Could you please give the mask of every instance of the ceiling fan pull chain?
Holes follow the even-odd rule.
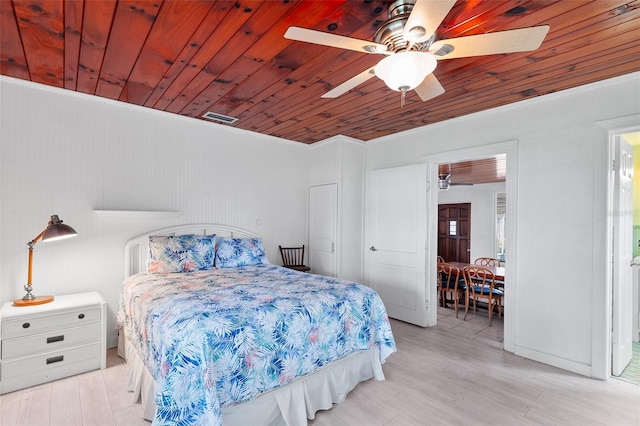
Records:
[[[404,86],[400,88],[401,94],[401,108],[405,106],[406,100],[407,87],[405,86]]]

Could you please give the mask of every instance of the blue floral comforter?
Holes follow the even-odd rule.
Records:
[[[376,291],[360,284],[318,275],[302,273],[273,265],[265,265],[172,274],[138,274],[126,279],[123,284],[118,320],[157,383],[155,424],[205,425],[222,425],[221,412],[223,407],[250,400],[262,393],[278,387],[352,353],[378,346],[382,363],[396,349],[385,308]]]

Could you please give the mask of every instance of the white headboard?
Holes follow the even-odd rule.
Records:
[[[154,230],[138,236],[128,241],[125,246],[125,265],[124,274],[125,278],[140,272],[147,272],[148,257],[149,251],[149,236],[158,235],[182,235],[187,234],[210,235],[215,234],[222,237],[229,238],[244,238],[248,237],[259,238],[259,235],[247,230],[230,226],[218,224],[186,224]]]

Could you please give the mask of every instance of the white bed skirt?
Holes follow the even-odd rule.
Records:
[[[318,410],[330,409],[333,403],[342,403],[346,396],[358,383],[371,379],[384,380],[378,347],[375,347],[369,351],[356,353],[321,369],[314,373],[297,379],[288,385],[268,392],[251,401],[223,409],[222,416],[224,426],[267,425],[281,425],[296,426],[307,425],[307,419],[313,419]],[[130,369],[128,391],[133,393],[134,400],[143,404],[143,415],[145,419],[152,420],[156,409],[154,400],[155,382],[131,344],[126,344],[126,338],[119,338],[118,354],[126,359]]]

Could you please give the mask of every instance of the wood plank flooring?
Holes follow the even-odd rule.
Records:
[[[502,350],[502,321],[495,318],[492,327],[488,328],[486,310],[465,321],[454,317],[452,309],[440,309],[438,326],[425,329],[394,320],[392,325],[398,349],[383,365],[386,381],[369,381],[361,384],[351,392],[343,403],[334,405],[333,409],[319,412],[310,424],[317,426],[375,425],[394,426],[433,425],[594,425],[623,426],[640,424],[640,387],[620,380],[597,381],[513,355]],[[126,388],[128,374],[126,365],[111,348],[108,355],[108,368],[0,396],[0,426],[92,426],[96,425],[149,426],[149,422],[143,420],[140,405],[132,402]]]
[[[0,397],[0,426],[94,426],[98,425],[149,426],[151,422],[145,421],[142,417],[142,406],[132,401],[132,395],[126,391],[128,380],[128,368],[124,360],[118,357],[115,349],[109,349],[107,357],[107,369],[98,370],[6,394]]]

